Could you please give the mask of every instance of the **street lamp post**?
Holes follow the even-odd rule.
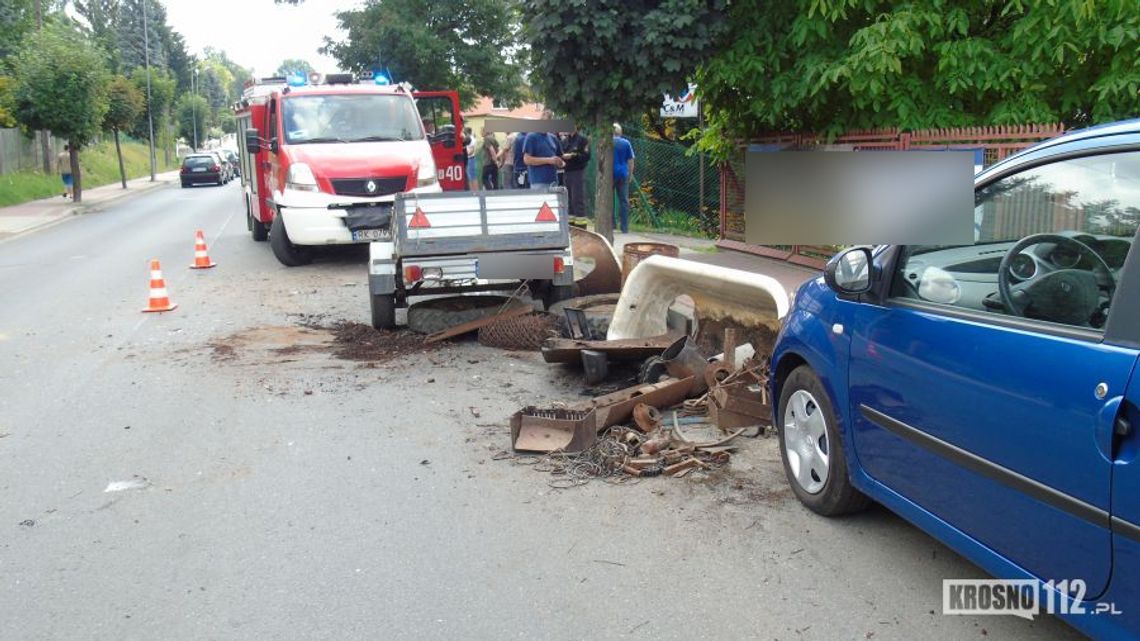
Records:
[[[152,110],[151,87],[151,82],[149,62],[149,33],[147,13],[147,5],[150,0],[142,0],[142,9],[144,28],[144,58],[147,81],[146,86],[146,91],[149,140],[148,139],[150,160],[150,179],[153,183],[156,179],[156,157],[154,143],[154,131]]]
[[[192,118],[194,143],[193,147],[193,151],[197,152],[198,146],[197,119],[196,116],[196,100],[197,96],[196,85],[197,85],[196,80],[198,76],[198,70],[196,67],[194,70],[192,82],[192,92],[193,96],[192,105]]]

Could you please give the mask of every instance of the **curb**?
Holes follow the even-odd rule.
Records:
[[[78,216],[97,213],[103,210],[103,206],[109,205],[135,197],[174,183],[176,180],[157,180],[153,183],[148,182],[135,189],[117,192],[111,196],[94,203],[83,203],[75,204],[65,209],[57,216],[49,218],[38,224],[14,233],[6,235],[0,231],[0,244],[62,223],[73,219]]]

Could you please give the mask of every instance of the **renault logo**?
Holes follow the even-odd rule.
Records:
[[[377,189],[377,185],[374,180],[370,180],[365,184],[365,188],[368,193],[375,193]]]

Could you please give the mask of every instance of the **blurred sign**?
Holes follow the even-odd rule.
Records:
[[[689,84],[687,89],[679,96],[664,95],[664,99],[660,112],[660,117],[677,118],[695,118],[699,117],[699,105],[695,95],[696,84]]]

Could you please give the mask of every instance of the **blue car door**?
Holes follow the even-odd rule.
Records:
[[[1070,158],[1033,167],[981,187],[976,196],[977,243],[971,246],[907,246],[883,274],[890,279],[890,295],[883,305],[858,304],[852,324],[849,401],[858,463],[872,478],[1043,580],[1083,579],[1089,598],[1105,590],[1113,564],[1110,526],[1114,405],[1124,393],[1138,358],[1137,348],[1105,340],[1105,327],[1114,321],[1111,303],[1136,231],[1140,194],[1140,152]]]

